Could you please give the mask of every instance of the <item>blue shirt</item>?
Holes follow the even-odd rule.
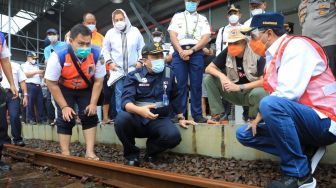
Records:
[[[180,95],[178,91],[176,79],[174,72],[170,69],[170,77],[167,79],[165,70],[161,73],[156,74],[154,73],[149,73],[146,67],[142,67],[141,69],[137,69],[133,72],[129,73],[124,82],[124,86],[122,96],[121,98],[122,102],[122,107],[124,111],[126,103],[136,103],[134,101],[155,103],[156,102],[162,102],[164,93],[164,85],[167,85],[166,93],[168,97],[169,101],[169,106],[150,110],[155,114],[159,114],[159,118],[162,117],[169,117],[169,114],[171,107],[176,114],[182,113],[179,103],[178,105]],[[143,123],[149,122],[149,120],[144,118],[140,118]],[[141,83],[135,75],[138,72],[141,78]]]
[[[51,45],[51,44],[44,49],[44,53],[45,61],[49,61],[48,60],[51,54],[57,46],[58,47],[59,47],[63,45],[67,45],[66,44],[65,42],[57,41],[55,45]]]

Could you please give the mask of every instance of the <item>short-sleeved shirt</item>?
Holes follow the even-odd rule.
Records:
[[[206,17],[201,15],[196,12],[191,14],[187,11],[183,11],[185,12],[178,13],[174,15],[170,24],[168,28],[168,31],[175,31],[177,34],[177,38],[181,46],[182,45],[194,45],[198,43],[201,39],[203,35],[210,34],[211,34],[210,30],[210,26]],[[195,38],[193,39],[187,36],[187,34],[191,35]]]
[[[21,65],[21,67],[24,73],[25,72],[35,71],[39,70],[39,65],[38,63],[34,64],[33,64],[29,62],[25,62],[25,63]],[[26,83],[36,84],[40,84],[42,83],[42,79],[39,74],[35,74],[35,75],[31,77],[26,79]]]
[[[13,78],[16,89],[19,90],[19,83],[26,80],[27,78],[23,71],[22,70],[20,65],[16,63],[12,62],[11,61],[11,66],[12,70]],[[1,85],[5,88],[9,89],[10,87],[10,85],[6,76],[4,76],[2,82],[1,80]]]
[[[6,42],[4,39],[4,44],[2,44],[2,51],[0,52],[1,54],[1,59],[9,58],[11,55],[10,51],[7,45],[6,46]],[[1,64],[0,67],[0,80],[2,77],[2,73]],[[4,35],[1,33],[0,31],[0,35]]]
[[[239,81],[235,84],[245,84],[251,82],[247,79],[243,66],[243,58],[240,58],[236,57],[237,71],[238,71]],[[226,72],[226,62],[228,51],[228,49],[226,48],[217,56],[213,62],[218,68],[224,72]],[[265,63],[265,59],[266,58],[260,57],[257,62],[257,75],[258,77],[262,76],[264,72]]]
[[[66,44],[65,42],[57,41],[55,45],[51,45],[51,44],[44,49],[44,53],[45,61],[49,61],[48,60],[51,54],[54,50],[54,49],[63,45],[67,45]]]
[[[58,81],[61,75],[62,69],[59,59],[58,55],[55,53],[57,52],[53,52],[50,57],[47,64],[45,75],[45,79],[52,81]],[[96,71],[94,75],[95,78],[103,78],[106,74],[105,64],[100,64],[102,63],[98,62],[96,64]]]

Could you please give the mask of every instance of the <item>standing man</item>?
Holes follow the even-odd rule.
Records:
[[[85,13],[83,17],[83,25],[87,26],[90,30],[92,35],[91,44],[94,45],[95,45],[101,48],[103,47],[103,44],[104,36],[100,34],[97,30],[96,25],[96,17],[91,13]],[[99,120],[104,120],[101,122],[106,123],[110,121],[108,117],[109,107],[109,103],[111,100],[111,96],[109,101],[108,99],[108,103],[105,104],[105,101],[104,101],[103,108],[103,119],[102,116],[102,111],[101,106],[98,106],[97,109],[97,113]],[[105,87],[107,84],[107,74],[104,79],[104,85],[103,90],[107,92],[104,92],[104,99],[105,100],[105,93],[107,93],[110,91],[106,91],[110,88]],[[108,71],[108,66],[106,66],[106,70]],[[112,95],[110,94],[109,94],[108,97]]]
[[[253,16],[265,13],[267,6],[267,4],[265,0],[250,0],[250,4],[249,2],[250,8],[250,12],[252,16],[252,17],[248,19],[248,20],[244,22],[244,28],[248,28],[250,26],[252,19]]]
[[[262,99],[259,106],[259,111],[263,119],[262,123],[245,125],[237,129],[236,135],[239,142],[246,146],[254,148],[280,157],[280,166],[284,176],[279,180],[270,181],[266,186],[268,188],[286,188],[309,187],[316,187],[316,181],[312,175],[318,162],[322,157],[325,152],[318,152],[310,159],[304,151],[308,148],[313,147],[325,147],[336,142],[336,81],[328,65],[328,59],[320,45],[308,37],[289,36],[285,34],[284,25],[284,17],[277,13],[266,13],[260,15],[254,16],[251,23],[251,46],[253,51],[262,56],[266,56],[266,67],[264,77],[264,89],[272,94]]]
[[[241,17],[240,9],[238,8],[233,4],[230,7],[230,8],[227,13],[227,15],[229,23],[228,25],[219,29],[216,40],[216,56],[218,56],[227,46],[228,45],[227,40],[229,32],[233,29],[239,29],[241,25],[239,22],[239,20]]]
[[[55,48],[59,47],[66,44],[63,42],[59,41],[59,36],[57,30],[53,28],[51,28],[47,30],[47,37],[50,42],[50,43],[44,50],[45,65],[48,61],[51,53],[53,52]],[[50,125],[54,125],[55,121],[56,114],[54,105],[53,104],[54,101],[53,100],[51,94],[49,90],[47,90],[47,98],[46,102],[47,114],[47,123]]]
[[[15,86],[12,73],[11,66],[9,62],[9,57],[11,56],[9,48],[7,47],[4,35],[0,31],[0,65],[1,63],[0,69],[2,69],[10,84],[10,88],[12,95],[13,93],[13,98],[17,98],[18,96],[18,92]],[[5,107],[6,99],[6,93],[0,84],[0,122],[7,121],[6,116],[6,111]],[[10,139],[8,136],[8,126],[3,125],[5,124],[0,124],[0,160],[2,156],[2,154],[3,144],[8,143],[10,143]],[[10,166],[4,162],[0,161],[0,172],[2,171],[6,171],[10,170]],[[0,80],[2,80],[2,71],[0,71]]]
[[[126,159],[126,164],[133,166],[139,166],[139,154],[140,150],[135,145],[135,138],[147,138],[145,161],[150,162],[155,162],[158,154],[167,149],[172,148],[179,144],[181,140],[180,132],[169,117],[171,107],[178,116],[178,120],[182,127],[187,128],[187,124],[195,124],[194,122],[185,120],[182,111],[179,99],[180,95],[178,91],[175,74],[169,67],[165,67],[163,56],[163,51],[161,47],[153,44],[148,44],[143,51],[143,66],[128,74],[126,78],[123,92],[121,100],[124,111],[118,114],[115,123],[115,129],[118,136],[124,147],[124,156]]]
[[[11,132],[13,139],[12,141],[14,145],[22,146],[26,146],[21,135],[22,131],[22,126],[20,118],[20,101],[19,97],[13,98],[14,97],[10,89],[10,85],[8,80],[6,76],[4,76],[2,81],[1,82],[2,87],[6,90],[7,99],[6,102],[6,106],[5,110],[8,111],[9,119],[10,117]],[[11,63],[12,71],[14,83],[17,90],[18,92],[19,88],[19,83],[22,90],[23,96],[23,107],[26,107],[28,102],[28,96],[27,87],[25,81],[27,79],[19,64],[12,62]],[[6,124],[1,126],[8,126],[7,121],[1,121],[0,124]]]
[[[56,122],[62,154],[65,155],[70,155],[69,147],[72,133],[72,129],[75,125],[75,117],[76,113],[73,109],[75,104],[77,104],[79,109],[78,112],[82,124],[84,137],[86,141],[86,153],[85,158],[95,160],[99,160],[94,151],[94,145],[96,133],[96,128],[98,120],[96,113],[97,102],[103,86],[103,78],[106,73],[105,66],[99,61],[100,51],[98,47],[91,46],[91,32],[87,27],[82,24],[77,24],[70,30],[70,44],[61,48],[55,50],[51,55],[47,65],[45,77],[47,85],[57,104],[58,115]]]
[[[310,1],[306,0],[302,0],[300,5],[298,15],[299,13],[300,22],[302,26],[302,35],[307,36],[313,39],[319,43],[323,48],[327,56],[329,61],[329,65],[335,77],[336,75],[336,15],[336,7],[335,9],[336,1],[334,0],[316,0]]]
[[[37,61],[36,61],[38,57],[36,55],[34,52],[29,52],[27,56],[27,61],[22,65],[22,69],[26,76],[27,77],[26,82],[27,87],[28,91],[28,96],[27,117],[27,122],[32,125],[36,125],[38,123],[45,123],[45,120],[43,118],[43,98],[42,87],[41,87],[44,71],[39,69],[39,65]],[[35,114],[35,107],[37,111]]]
[[[130,72],[135,70],[136,67],[141,67],[141,64],[137,61],[142,58],[141,51],[145,44],[142,36],[140,32],[136,27],[132,26],[124,10],[120,9],[116,9],[112,14],[113,28],[108,31],[105,36],[104,40],[103,49],[103,53],[105,62],[109,65],[110,70],[110,74],[109,83],[115,85],[115,91],[116,109],[117,113],[121,113],[121,100],[120,100],[123,88],[124,77]]]
[[[176,75],[178,83],[178,88],[181,95],[180,103],[182,106],[183,113],[187,113],[188,79],[188,75],[190,80],[191,97],[191,114],[194,120],[199,123],[206,123],[207,119],[202,116],[201,100],[202,94],[202,83],[204,63],[204,54],[202,50],[208,42],[211,33],[209,23],[205,17],[197,13],[197,7],[201,0],[184,0],[186,9],[184,12],[175,14],[168,29],[171,41],[175,50],[171,64],[172,68]]]

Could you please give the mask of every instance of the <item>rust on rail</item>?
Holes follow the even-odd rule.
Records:
[[[37,165],[44,166],[48,166],[57,169],[62,172],[80,177],[87,176],[94,177],[103,183],[108,185],[125,188],[139,187],[150,188],[177,188],[200,187],[223,188],[256,188],[252,186],[216,180],[209,179],[198,177],[190,176],[174,173],[128,166],[124,165],[102,161],[94,161],[72,156],[66,156],[54,153],[40,151],[38,150],[20,147],[12,145],[4,145],[4,150],[5,154],[15,159],[24,160]]]

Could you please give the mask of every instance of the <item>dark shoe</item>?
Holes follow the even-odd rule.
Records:
[[[208,119],[203,117],[201,117],[196,120],[194,121],[197,123],[207,123]]]
[[[305,177],[301,178],[299,178],[287,176],[282,177],[280,180],[274,180],[268,183],[267,182],[266,188],[315,188],[316,186],[316,179],[310,174]]]
[[[47,124],[50,126],[54,126],[55,124],[55,120],[48,120]]]
[[[219,115],[215,115],[211,117],[211,120],[214,121],[219,122],[224,121],[228,121],[228,114],[217,114]]]
[[[158,156],[151,155],[147,155],[147,153],[144,157],[144,160],[145,162],[154,163],[158,160],[157,157]]]
[[[14,144],[15,146],[19,146],[24,147],[25,145],[24,141],[15,141]]]
[[[125,164],[130,166],[134,166],[139,167],[140,163],[139,159],[137,158],[133,158],[135,159],[127,160],[126,160]]]
[[[249,113],[249,107],[245,106],[243,106],[243,115],[242,113],[243,117],[243,119],[246,123],[249,119],[248,115]]]
[[[0,172],[7,172],[11,170],[11,166],[10,165],[5,163],[1,161],[0,162]]]

